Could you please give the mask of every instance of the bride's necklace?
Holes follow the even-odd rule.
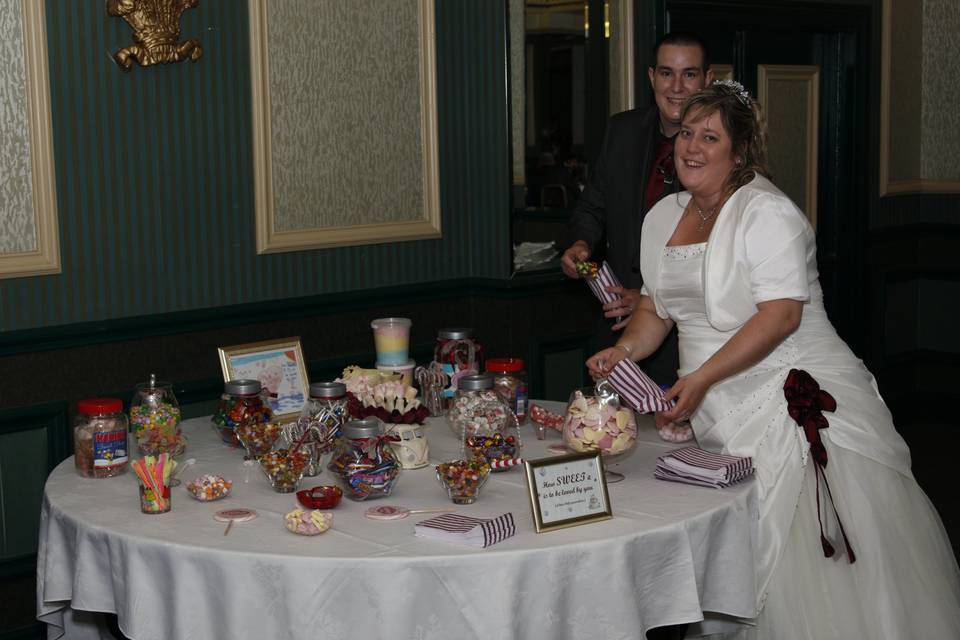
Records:
[[[693,203],[696,208],[697,214],[700,219],[700,222],[697,229],[698,231],[703,230],[706,224],[717,212],[720,205],[716,205],[706,213],[704,213],[703,209],[698,205],[694,198]]]

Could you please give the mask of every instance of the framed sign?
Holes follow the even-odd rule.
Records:
[[[600,452],[584,452],[555,457],[524,461],[535,527],[538,533],[612,518],[612,514]]]
[[[218,349],[224,381],[243,379],[259,380],[268,395],[269,403],[276,419],[282,422],[286,422],[296,419],[299,415],[308,395],[309,384],[300,343],[299,337],[293,337],[275,341],[269,341],[222,347]]]

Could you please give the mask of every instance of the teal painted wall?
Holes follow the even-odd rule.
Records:
[[[109,55],[131,41],[131,29],[120,19],[107,17],[103,2],[46,1],[54,145],[63,270],[61,275],[0,280],[0,331],[12,331],[380,287],[471,277],[506,278],[510,273],[509,200],[510,179],[504,50],[504,1],[437,2],[437,72],[443,239],[257,256],[254,245],[248,10],[244,0],[204,0],[181,19],[183,37],[198,36],[205,51],[200,61],[121,72]],[[316,100],[324,100],[323,87],[316,88]]]

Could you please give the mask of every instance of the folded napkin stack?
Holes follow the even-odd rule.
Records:
[[[470,517],[454,513],[448,513],[437,516],[418,523],[414,527],[416,536],[441,540],[447,542],[477,547],[488,547],[513,535],[516,530],[512,513],[508,512],[497,517],[488,519]]]
[[[654,474],[657,479],[717,488],[729,486],[742,480],[753,474],[752,458],[726,455],[709,452],[697,447],[690,446],[659,456]]]

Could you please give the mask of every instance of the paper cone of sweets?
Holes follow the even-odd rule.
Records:
[[[604,304],[611,302],[620,298],[620,296],[609,292],[606,288],[612,286],[618,287],[622,286],[620,282],[606,261],[599,265],[595,262],[583,261],[576,264],[577,271],[581,278],[584,279],[588,286],[595,296]]]

